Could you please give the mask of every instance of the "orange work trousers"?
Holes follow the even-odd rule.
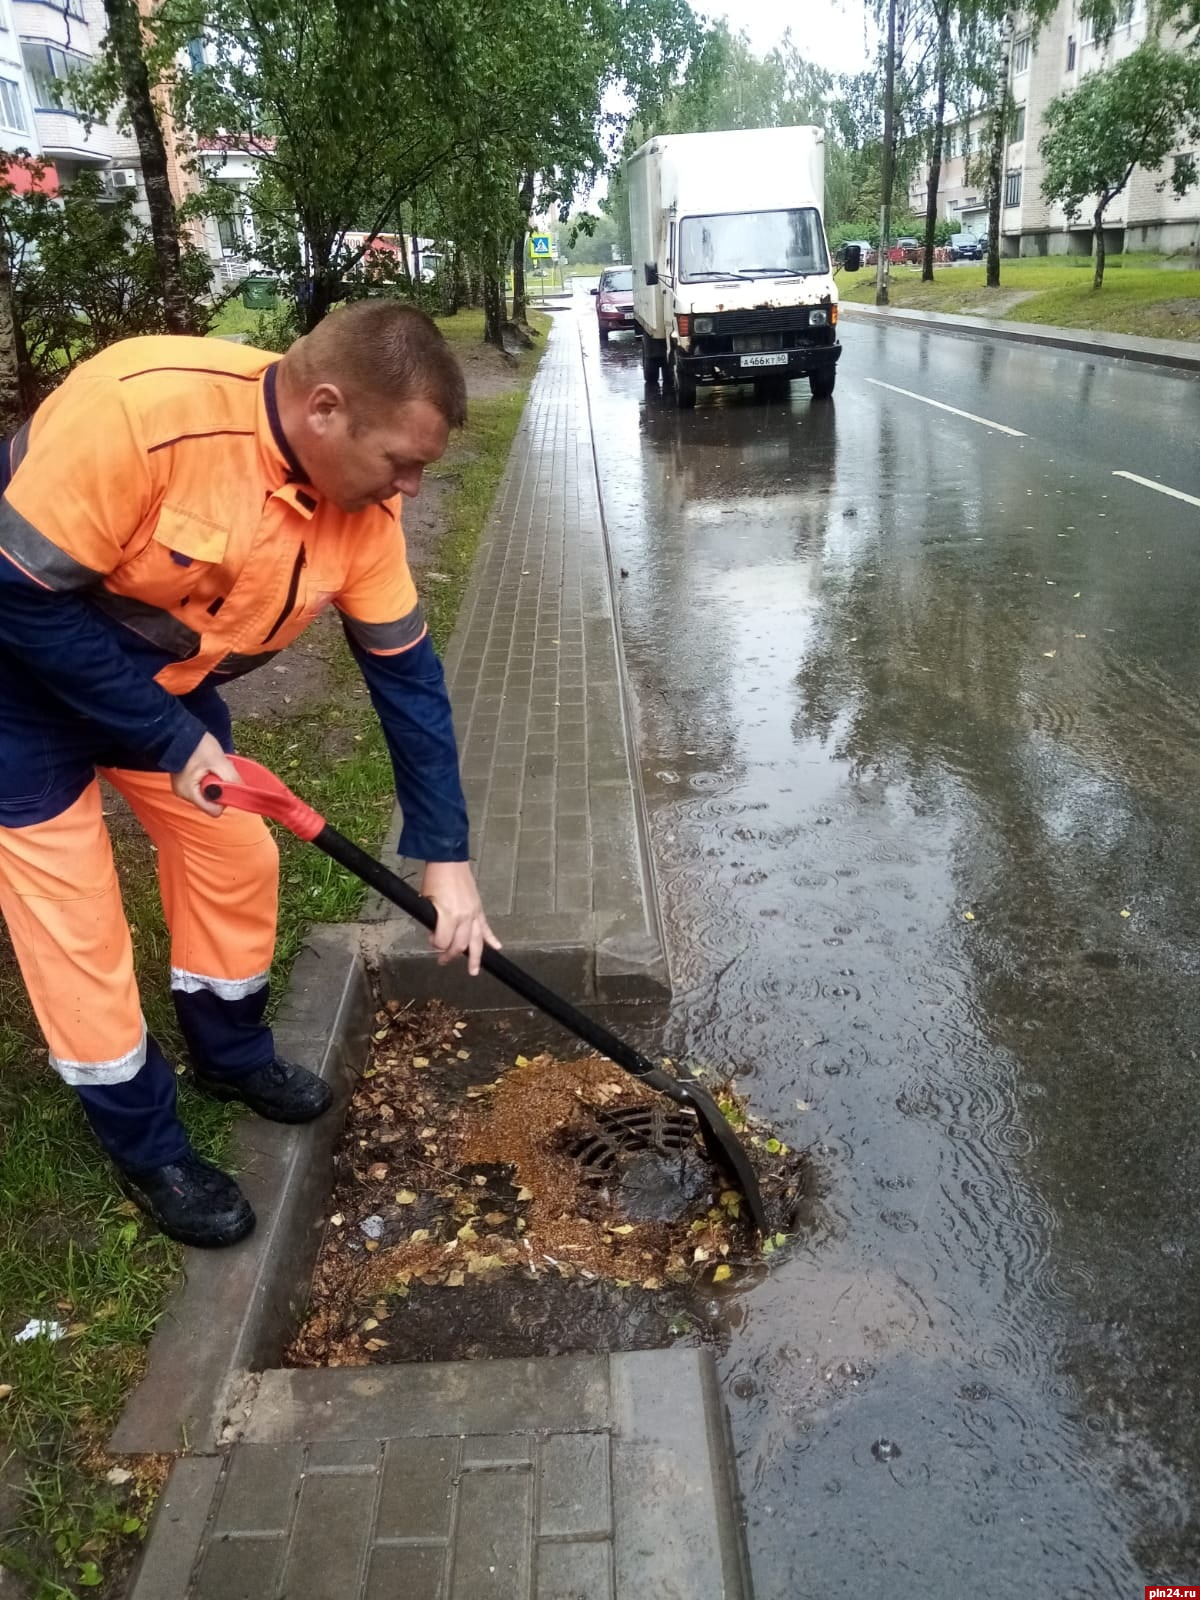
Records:
[[[146,1061],[147,1037],[134,970],[132,946],[104,819],[100,786],[94,780],[77,800],[58,816],[20,828],[0,828],[0,905],[33,1007],[49,1048],[51,1064],[67,1082],[81,1088],[127,1083]],[[248,1004],[258,1013],[249,1031],[266,1040],[259,1048],[270,1060],[270,1035],[260,1021],[275,943],[279,853],[262,819],[230,809],[215,819],[175,796],[166,773],[104,769],[101,774],[125,797],[156,848],[159,885],[171,942],[171,986],[190,1050],[216,1072],[238,1067],[221,1056],[247,1050],[245,1022],[235,1048],[227,1042],[227,1018]]]

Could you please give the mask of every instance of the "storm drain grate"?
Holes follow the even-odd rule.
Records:
[[[631,1158],[650,1153],[669,1159],[681,1157],[695,1150],[696,1122],[689,1114],[665,1106],[654,1105],[616,1108],[588,1108],[594,1124],[571,1146],[571,1154],[583,1167],[585,1177],[595,1184],[604,1184],[619,1176]]]

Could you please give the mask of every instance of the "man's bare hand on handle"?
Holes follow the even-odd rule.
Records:
[[[240,779],[237,770],[217,739],[210,733],[205,733],[182,770],[171,777],[172,788],[177,796],[190,802],[212,817],[220,817],[225,807],[206,799],[201,791],[204,777],[211,773],[224,782],[238,783]]]
[[[482,952],[485,945],[497,950],[502,947],[487,923],[471,867],[468,862],[426,863],[421,892],[434,904],[438,914],[436,930],[430,936],[430,943],[439,953],[439,964],[444,965],[460,954],[466,955],[471,976],[480,973]]]

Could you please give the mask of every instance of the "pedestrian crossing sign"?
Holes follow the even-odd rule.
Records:
[[[532,258],[550,259],[552,253],[550,235],[545,233],[532,233],[530,237],[530,254]]]

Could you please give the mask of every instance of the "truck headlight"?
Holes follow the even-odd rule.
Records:
[[[827,326],[829,321],[829,316],[827,310],[823,309],[813,309],[809,315],[809,326],[814,327]]]
[[[692,325],[694,333],[698,335],[709,334],[713,331],[713,319],[710,317],[695,317]]]

